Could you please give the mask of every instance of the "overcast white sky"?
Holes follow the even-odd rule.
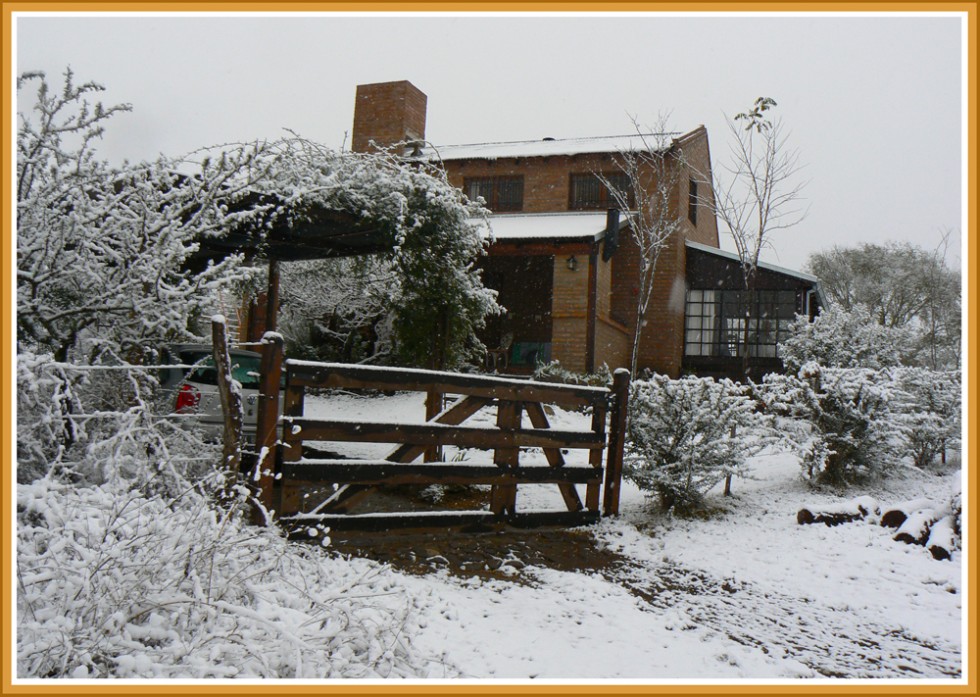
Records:
[[[801,269],[809,253],[838,245],[899,240],[934,248],[943,229],[964,230],[964,19],[952,14],[670,16],[651,14],[439,15],[132,15],[128,16],[28,14],[15,16],[15,72],[42,68],[56,81],[69,63],[80,80],[95,80],[107,86],[106,103],[131,102],[135,111],[114,117],[100,152],[112,162],[181,154],[214,143],[279,137],[286,128],[338,148],[351,128],[356,84],[407,79],[428,95],[427,138],[438,145],[478,142],[630,133],[632,114],[647,124],[669,110],[673,128],[684,131],[706,124],[716,170],[726,159],[729,139],[724,117],[747,109],[757,96],[772,96],[806,167],[809,216],[797,227],[777,233],[767,261]]]

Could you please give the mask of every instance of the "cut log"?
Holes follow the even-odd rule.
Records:
[[[834,526],[867,518],[871,514],[877,515],[880,511],[878,504],[873,498],[865,496],[840,504],[825,504],[817,506],[809,506],[800,510],[797,515],[798,524],[809,524],[822,523],[828,526]]]
[[[919,510],[935,508],[932,502],[927,499],[922,498],[897,503],[887,508],[882,515],[880,522],[882,526],[889,527],[897,529],[901,527],[911,513]]]
[[[948,560],[952,558],[952,553],[958,546],[957,542],[958,538],[955,529],[954,515],[946,515],[935,522],[930,528],[928,538],[925,545],[934,558],[938,560]]]
[[[912,512],[898,530],[893,539],[910,544],[925,545],[929,537],[931,527],[941,516],[932,507]]]

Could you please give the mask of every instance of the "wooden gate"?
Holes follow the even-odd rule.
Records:
[[[261,500],[283,523],[305,527],[318,523],[336,530],[379,530],[401,528],[457,527],[467,529],[487,529],[493,526],[573,525],[597,521],[601,512],[607,515],[618,513],[629,372],[616,372],[612,388],[561,385],[495,376],[282,360],[282,342],[275,337],[264,346],[262,404],[259,415],[260,457],[253,479],[259,486]],[[426,392],[426,422],[408,423],[312,418],[305,413],[305,393],[310,387]],[[351,513],[355,504],[384,486],[429,484],[491,485],[485,510],[431,511]],[[555,484],[567,511],[517,511],[517,486],[531,484]],[[395,447],[382,459],[343,459],[322,450],[325,442],[390,443]],[[552,429],[547,405],[591,410],[591,427],[586,430]],[[455,446],[487,454],[484,461],[445,461],[441,446]],[[465,425],[466,420],[487,407],[496,409],[495,425]],[[575,450],[587,452],[587,463],[567,463],[566,454]],[[543,462],[529,463],[528,448],[543,451]],[[277,418],[280,383],[284,385],[282,416]],[[576,485],[585,487],[584,503]]]

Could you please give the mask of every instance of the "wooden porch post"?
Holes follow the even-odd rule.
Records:
[[[597,288],[598,256],[597,252],[593,251],[589,254],[588,279],[587,314],[585,359],[585,372],[594,373],[596,369],[596,333],[597,311]]]
[[[278,313],[279,308],[280,264],[277,259],[270,259],[269,263],[265,325],[265,332],[275,332],[277,329]]]
[[[253,510],[253,523],[268,525],[272,522],[275,502],[273,489],[278,467],[278,441],[279,399],[283,354],[283,337],[275,332],[267,331],[263,337],[259,401],[257,414],[256,447],[257,452],[255,468],[251,474],[251,484],[257,491],[258,506]]]

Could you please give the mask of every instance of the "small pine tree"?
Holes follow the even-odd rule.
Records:
[[[900,459],[900,426],[892,409],[895,388],[889,372],[857,368],[826,368],[812,362],[803,366],[796,375],[766,375],[758,392],[769,413],[778,417],[789,417],[783,436],[799,452],[803,477],[810,482],[839,487],[884,476],[897,465]]]
[[[769,442],[768,420],[757,411],[748,387],[731,381],[689,376],[675,380],[659,374],[648,379],[632,382],[631,389],[624,475],[644,491],[657,495],[664,509],[683,512],[703,507],[705,494],[728,475],[744,475],[746,459],[764,448]]]

